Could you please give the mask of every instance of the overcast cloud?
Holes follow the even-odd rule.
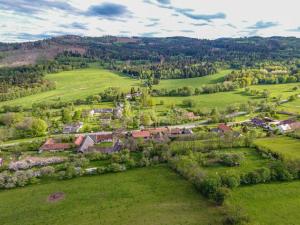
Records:
[[[99,36],[108,35],[131,36],[164,37],[169,36],[183,36],[212,39],[223,37],[241,37],[257,35],[262,36],[293,36],[300,37],[300,1],[292,0],[188,0],[74,0],[0,0],[0,41],[5,42],[30,41],[66,34],[71,34],[89,36]]]

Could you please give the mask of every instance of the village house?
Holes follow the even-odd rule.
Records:
[[[89,112],[90,116],[98,116],[102,114],[111,113],[109,114],[113,113],[113,109],[111,108],[103,108],[101,109],[94,109]]]
[[[215,128],[211,129],[212,132],[221,133],[225,133],[230,132],[232,131],[231,127],[230,127],[225,124],[219,124],[217,128]]]
[[[194,116],[196,115],[192,112],[187,112],[187,114],[186,112],[184,116],[189,120],[196,120],[200,118],[198,116]]]
[[[296,130],[300,130],[300,122],[296,122],[292,120],[285,120],[287,121],[282,121],[282,123],[280,123],[277,127],[278,130],[282,133],[291,132]]]
[[[119,119],[122,118],[123,114],[123,103],[122,105],[118,105],[113,111],[113,113],[114,117]]]
[[[132,131],[131,133],[133,138],[136,139],[140,139],[138,138],[142,139],[146,139],[144,140],[150,139],[151,135],[149,131],[145,130],[141,131]]]
[[[72,144],[70,143],[62,143],[57,140],[50,138],[39,148],[39,153],[44,152],[42,151],[47,151],[52,152],[68,150],[68,149],[72,148]]]
[[[74,133],[78,133],[79,131],[83,126],[83,122],[77,122],[79,123],[69,124],[64,126],[63,133],[66,134]]]
[[[78,138],[77,136],[74,142],[75,146],[77,146],[77,147],[81,145],[84,140],[84,136],[83,135],[79,135]]]
[[[182,134],[182,130],[179,128],[171,128],[169,132],[169,137],[176,137]]]
[[[251,121],[252,125],[253,125],[257,127],[262,127],[262,128],[266,127],[266,124],[264,120],[257,118],[252,118]]]
[[[89,149],[91,147],[95,145],[95,143],[93,139],[88,135],[84,138],[84,139],[81,144],[78,148],[77,151],[81,153],[83,153]]]

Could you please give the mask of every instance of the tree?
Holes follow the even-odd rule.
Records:
[[[48,127],[47,123],[44,120],[40,119],[33,119],[31,129],[32,136],[38,137],[36,136],[42,136],[46,135],[46,134]]]
[[[70,123],[72,121],[72,117],[71,112],[69,109],[65,108],[62,110],[62,121],[65,123]]]
[[[82,114],[81,110],[76,110],[74,114],[72,119],[74,119],[72,120],[77,122],[81,119],[82,115]]]

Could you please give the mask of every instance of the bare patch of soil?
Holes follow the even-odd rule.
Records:
[[[50,194],[47,199],[48,202],[57,202],[63,200],[65,198],[65,194],[62,192],[55,192],[57,193]]]

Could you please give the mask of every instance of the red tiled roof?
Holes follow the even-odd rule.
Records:
[[[224,132],[232,131],[232,129],[228,126],[224,124],[219,124],[218,129],[219,129]]]
[[[295,122],[288,125],[290,126],[292,130],[295,130],[300,129],[300,122]]]
[[[150,132],[148,131],[133,131],[132,133],[132,137],[135,138],[145,138],[150,137]]]
[[[282,121],[278,124],[280,125],[283,125],[295,123],[295,120],[291,119],[286,120]]]
[[[44,151],[59,150],[63,150],[71,148],[71,145],[68,143],[61,143],[47,144],[45,143],[40,149]]]
[[[170,130],[166,127],[160,127],[156,128],[145,130],[148,131],[152,134],[163,133],[168,133],[169,131]]]
[[[77,137],[74,143],[76,146],[80,146],[82,143],[84,139],[84,136],[81,135]]]
[[[171,129],[171,134],[181,134],[181,129],[179,128],[175,128]]]
[[[97,142],[105,140],[112,140],[113,139],[113,135],[111,134],[100,134],[102,135],[98,135],[96,136]]]

